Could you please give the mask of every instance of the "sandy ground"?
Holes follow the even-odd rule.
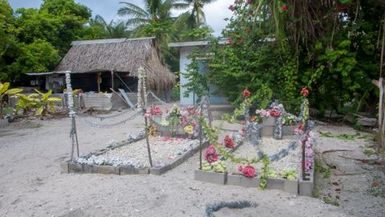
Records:
[[[12,123],[10,127],[0,130],[0,216],[64,216],[69,217],[104,216],[203,216],[205,205],[220,201],[249,200],[257,203],[258,207],[233,212],[229,210],[220,211],[217,216],[313,216],[325,216],[329,217],[340,216],[362,216],[358,210],[363,209],[374,209],[379,212],[378,208],[366,207],[359,203],[347,203],[340,207],[329,205],[316,198],[294,196],[290,194],[276,190],[266,190],[250,189],[234,186],[224,186],[200,182],[193,180],[193,172],[198,166],[198,156],[196,155],[180,166],[161,176],[145,175],[132,175],[126,176],[91,174],[62,174],[59,166],[60,162],[69,157],[70,145],[69,131],[70,127],[70,119],[65,118],[61,119],[43,121],[37,120]],[[83,154],[102,148],[113,140],[118,141],[126,138],[129,131],[136,132],[142,130],[141,117],[122,126],[106,129],[90,128],[80,121],[78,125],[80,148]],[[380,212],[371,216],[383,216]]]

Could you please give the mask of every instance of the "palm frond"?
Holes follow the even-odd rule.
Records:
[[[145,10],[138,6],[134,4],[126,2],[120,2],[120,4],[122,4],[126,5],[118,9],[118,15],[121,16],[126,16],[139,17],[144,18],[149,17],[149,13],[145,11]]]

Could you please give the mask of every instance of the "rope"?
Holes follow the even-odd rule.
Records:
[[[168,103],[162,100],[158,97],[151,91],[149,91],[149,94],[148,92],[147,97],[151,94],[154,98],[162,104],[166,104]]]
[[[130,110],[129,108],[129,110],[122,112],[112,115],[106,116],[100,116],[92,115],[92,114],[89,116],[93,116],[91,117],[96,118],[100,120],[101,121],[103,121],[105,119],[113,118],[121,116],[128,113],[132,112],[134,110]]]
[[[141,111],[137,111],[137,112],[125,119],[121,121],[115,123],[107,124],[102,124],[96,123],[80,117],[78,116],[80,121],[92,127],[97,128],[107,128],[117,126],[125,123],[133,119],[137,116],[143,112]]]

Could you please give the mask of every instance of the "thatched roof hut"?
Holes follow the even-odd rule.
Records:
[[[76,41],[72,42],[71,47],[67,53],[56,68],[55,71],[70,71],[74,73],[111,72],[117,72],[126,77],[137,77],[138,68],[141,66],[146,70],[147,74],[149,88],[159,91],[171,89],[175,82],[175,75],[160,61],[159,50],[155,38],[145,38],[129,39],[123,38],[121,39],[89,40],[83,41]]]

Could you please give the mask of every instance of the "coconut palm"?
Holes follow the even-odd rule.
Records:
[[[132,3],[126,2],[119,2],[123,5],[118,11],[118,15],[123,16],[127,16],[131,17],[127,20],[126,24],[131,27],[135,28],[139,26],[149,24],[152,22],[166,22],[172,20],[171,13],[171,9],[176,9],[187,8],[190,4],[183,2],[179,2],[176,0],[145,0],[145,6],[146,7],[142,8]]]
[[[122,22],[116,22],[113,20],[111,20],[108,24],[101,15],[96,15],[94,19],[92,19],[90,23],[91,27],[93,25],[98,26],[102,29],[103,35],[103,37],[108,38],[120,38],[127,37],[130,35],[130,31],[128,31],[128,28],[125,22],[121,21]]]
[[[205,16],[203,9],[204,5],[205,5],[213,2],[217,0],[183,0],[183,2],[187,3],[191,8],[189,20],[189,24],[194,28],[199,27],[204,24],[206,23]]]

